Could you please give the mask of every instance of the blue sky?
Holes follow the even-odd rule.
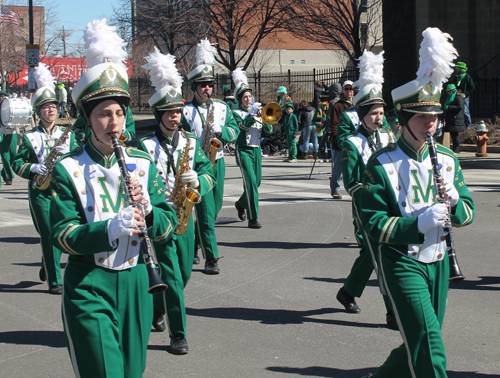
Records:
[[[64,26],[66,30],[76,29],[68,43],[77,43],[81,38],[87,23],[95,19],[100,19],[104,17],[110,18],[113,14],[113,5],[116,9],[120,4],[118,0],[83,0],[79,1],[71,0],[51,0],[56,4],[55,11],[59,20],[59,28]]]

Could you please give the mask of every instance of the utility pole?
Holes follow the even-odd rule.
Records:
[[[63,50],[63,57],[64,57],[68,56],[66,54],[66,35],[64,25],[62,27],[62,34]]]

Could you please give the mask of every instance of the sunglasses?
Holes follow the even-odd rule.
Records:
[[[211,83],[201,83],[199,84],[201,87],[202,88],[206,87],[213,88],[213,84]]]

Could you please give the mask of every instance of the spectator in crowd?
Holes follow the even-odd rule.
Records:
[[[271,155],[277,155],[282,148],[282,139],[281,124],[277,123],[273,125],[273,130],[272,135],[263,138],[262,145],[263,156],[267,156]]]
[[[66,118],[66,115],[64,109],[66,107],[67,103],[67,92],[65,88],[65,85],[60,81],[58,81],[57,84],[59,91],[58,99],[60,107],[60,113],[59,118]]]
[[[469,128],[471,125],[471,120],[469,104],[469,100],[471,95],[475,88],[475,86],[472,77],[466,73],[468,69],[466,63],[462,62],[457,62],[455,65],[455,71],[454,75],[450,80],[449,84],[455,84],[456,88],[465,95],[464,104],[463,108],[465,124],[465,128]]]
[[[318,140],[319,147],[319,151],[326,151],[325,145],[326,146],[326,135],[324,135],[325,130],[327,130],[328,125],[329,103],[330,102],[324,101],[319,103],[315,115],[314,122],[313,122],[316,128],[316,132]]]
[[[449,132],[452,143],[452,149],[455,154],[460,153],[460,146],[459,133],[465,131],[464,102],[465,94],[457,90],[456,86],[453,84],[448,84],[446,88],[446,95],[442,103],[442,107],[445,118],[445,123],[442,135],[438,138],[438,142],[442,143],[444,136],[444,132]]]
[[[324,101],[326,101],[329,96],[328,89],[328,87],[320,80],[316,80],[314,84],[314,96],[312,104],[313,107],[317,107],[318,103]]]
[[[316,133],[316,128],[313,123],[315,114],[315,109],[311,107],[309,103],[304,100],[301,100],[300,107],[297,113],[297,116],[299,124],[299,130],[301,130],[302,137],[304,141],[304,152],[305,158],[309,159],[313,158],[313,154],[317,154],[318,150],[318,141]],[[313,151],[309,150],[309,142],[313,143]]]
[[[339,101],[334,104],[330,111],[330,121],[332,157],[333,159],[332,174],[330,182],[331,193],[332,199],[342,199],[342,196],[339,191],[340,187],[339,182],[342,174],[341,155],[342,150],[338,144],[337,137],[337,127],[341,113],[352,106],[352,102],[354,93],[353,86],[353,82],[347,79],[342,86],[342,92],[339,97]]]
[[[294,108],[293,104],[290,103],[285,106],[284,128],[284,132],[285,132],[288,151],[288,158],[284,159],[284,162],[296,163],[297,151],[296,141],[296,137],[298,130],[298,123],[297,118],[295,114],[293,114]]]
[[[280,86],[277,91],[277,100],[276,102],[281,106],[283,106],[288,103],[286,103],[283,98],[286,96],[287,96],[287,88],[283,86]]]
[[[230,85],[223,85],[222,88],[224,96],[223,102],[224,100],[231,110],[235,110],[239,109],[239,105],[238,102],[235,97]]]

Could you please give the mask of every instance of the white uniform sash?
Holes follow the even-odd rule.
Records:
[[[250,127],[246,131],[246,145],[250,147],[259,147],[261,142],[262,126],[262,121],[260,117],[255,117],[255,123]],[[251,114],[240,109],[234,111],[240,116],[242,120],[245,120],[247,116]]]

